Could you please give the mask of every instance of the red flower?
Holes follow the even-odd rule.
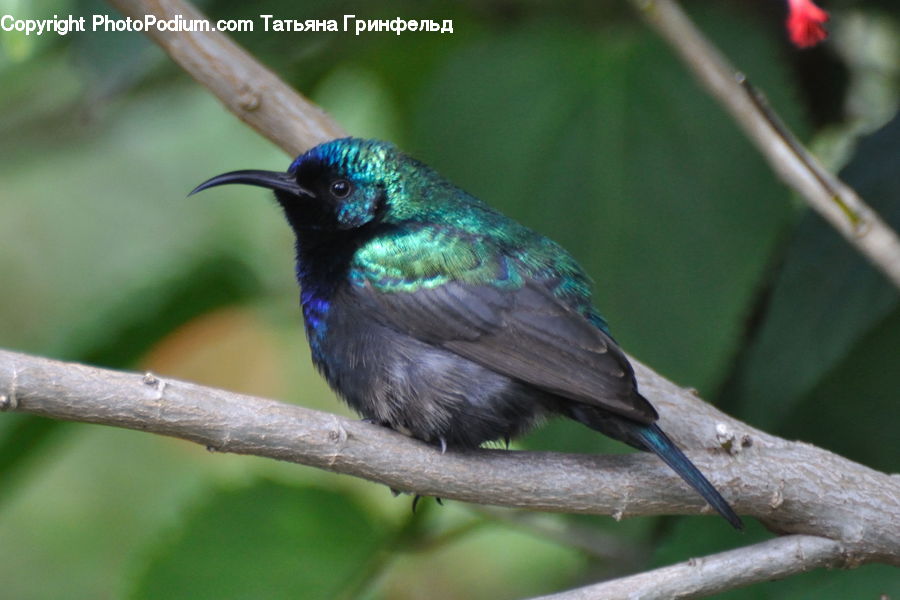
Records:
[[[823,25],[829,18],[828,13],[814,4],[812,0],[788,0],[789,12],[786,23],[791,41],[800,48],[805,48],[813,46],[825,39],[828,34]]]

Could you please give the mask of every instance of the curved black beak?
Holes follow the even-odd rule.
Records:
[[[312,192],[300,186],[296,181],[293,175],[289,173],[260,170],[239,170],[218,175],[202,183],[192,190],[188,195],[192,195],[212,187],[228,184],[246,184],[289,193],[299,196],[315,197]]]

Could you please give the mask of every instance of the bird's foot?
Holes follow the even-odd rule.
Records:
[[[412,504],[412,512],[415,513],[419,500],[424,497],[419,494],[415,494]],[[443,506],[443,502],[442,498],[438,497],[434,497],[438,505]]]

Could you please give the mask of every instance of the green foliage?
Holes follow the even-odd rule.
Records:
[[[261,482],[245,489],[212,491],[201,508],[186,515],[184,526],[175,539],[162,541],[129,596],[136,599],[271,598],[333,598],[353,583],[385,540],[385,535],[357,503],[340,493],[314,488],[297,488],[271,482]]]
[[[775,427],[791,415],[801,400],[836,391],[847,376],[836,377],[818,393],[810,393],[843,360],[859,362],[865,355],[867,364],[858,366],[867,386],[889,384],[883,388],[888,397],[898,388],[888,383],[895,369],[886,364],[879,365],[879,355],[893,363],[889,346],[897,337],[886,326],[898,305],[898,292],[865,258],[850,249],[846,241],[817,215],[809,213],[799,224],[785,254],[783,266],[774,282],[764,317],[740,367],[732,393],[732,401],[741,403],[742,413],[765,429]],[[900,173],[897,169],[897,158],[900,154],[900,119],[863,141],[851,163],[844,170],[843,177],[896,231],[900,226]],[[872,340],[864,340],[867,333],[885,340],[879,347],[883,354],[872,353]],[[865,412],[885,418],[877,404]],[[885,402],[885,408],[898,406],[894,398]],[[755,401],[762,395],[769,397],[765,404]],[[855,396],[851,387],[840,391]],[[896,469],[897,461],[883,468]],[[804,433],[827,430],[817,427]],[[871,377],[880,372],[888,378]],[[840,418],[835,424],[847,422]]]
[[[417,116],[414,142],[428,161],[472,193],[495,204],[566,246],[597,280],[597,303],[619,341],[631,352],[673,379],[706,391],[714,388],[739,344],[744,322],[777,236],[791,215],[785,190],[772,178],[763,162],[721,111],[692,81],[647,30],[627,27],[605,36],[566,27],[535,23],[460,48],[432,78]],[[775,90],[787,87],[779,70],[764,71]],[[769,52],[765,39],[744,35],[760,54]]]
[[[740,132],[652,34],[621,7],[607,3],[360,3],[212,0],[203,6],[214,18],[339,18],[453,18],[455,34],[235,34],[236,40],[336,116],[355,135],[390,138],[471,192],[567,246],[595,279],[598,305],[626,350],[683,385],[695,386],[737,416],[777,434],[807,440],[882,470],[897,471],[900,441],[888,425],[898,422],[896,351],[900,338],[897,292],[821,220],[801,210]],[[223,110],[139,34],[93,34],[29,38],[0,32],[0,276],[0,346],[123,368],[157,368],[196,380],[241,375],[249,390],[342,412],[310,365],[299,320],[288,230],[265,193],[236,187],[185,201],[186,192],[211,174],[239,168],[280,169],[289,160]],[[570,543],[474,513],[459,502],[409,515],[408,498],[392,499],[385,488],[297,466],[208,453],[191,445],[135,433],[2,414],[0,425],[0,547],[17,549],[0,562],[3,595],[18,598],[177,597],[520,598],[747,544],[770,536],[757,524],[741,537],[711,516],[618,522],[599,517],[547,516],[548,522],[614,543],[625,560],[603,560]],[[701,9],[698,20],[797,131],[811,131],[796,62],[778,39],[780,22],[760,20],[733,2]],[[896,227],[900,227],[898,124],[862,142],[842,175]],[[854,572],[820,572],[734,592],[728,598],[843,598],[898,594],[895,573],[874,565]],[[524,441],[529,447],[577,452],[627,451],[572,423],[553,422]],[[0,3],[19,17],[113,12],[99,0]],[[229,355],[227,340],[245,340],[229,319],[215,320],[227,307],[259,334]]]

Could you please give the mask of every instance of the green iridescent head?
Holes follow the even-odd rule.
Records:
[[[389,208],[387,200],[402,187],[401,180],[410,169],[402,167],[413,161],[390,143],[352,138],[343,138],[321,144],[296,158],[285,173],[265,171],[237,171],[217,176],[198,186],[191,194],[218,185],[239,183],[263,187],[274,190],[292,225],[299,229],[332,229],[343,230],[363,227]]]

